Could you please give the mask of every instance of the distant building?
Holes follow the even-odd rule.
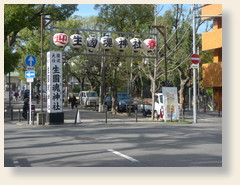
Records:
[[[202,17],[202,20],[213,20],[213,30],[202,34],[202,50],[205,51],[213,51],[214,55],[213,62],[211,63],[204,64],[202,65],[203,77],[203,86],[207,88],[208,87],[214,88],[213,89],[214,102],[217,106],[216,107],[217,110],[222,111],[222,17],[213,17],[218,15],[222,15],[222,5],[220,4],[204,4],[202,8],[202,15],[204,16],[208,15],[211,17]]]
[[[20,91],[21,81],[19,78],[19,73],[17,72],[11,72],[10,75],[10,90],[13,91]],[[9,91],[9,73],[7,73],[4,77],[5,82],[5,86],[4,90],[7,91]]]

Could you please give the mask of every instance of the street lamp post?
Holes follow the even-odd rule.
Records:
[[[165,67],[165,86],[168,86],[167,71],[167,56],[166,52],[167,48],[166,31],[166,25],[162,26],[152,26],[152,27],[157,29],[163,36],[164,38],[164,53]],[[164,30],[163,32],[160,28],[163,28]]]

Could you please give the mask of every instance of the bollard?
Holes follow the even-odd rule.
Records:
[[[105,104],[104,108],[105,106],[105,123],[107,123],[107,106]]]
[[[11,120],[13,120],[13,109],[11,109]]]
[[[131,101],[128,106],[128,113],[130,117],[131,115]]]
[[[34,125],[34,118],[35,112],[33,111],[31,112],[32,118],[32,123],[30,124]]]
[[[138,122],[138,114],[137,105],[135,105],[135,114],[136,122]]]
[[[21,122],[21,114],[20,109],[19,107],[18,116],[18,121]]]
[[[27,111],[27,122],[29,125],[29,111]]]

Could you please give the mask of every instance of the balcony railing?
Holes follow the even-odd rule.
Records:
[[[219,48],[223,47],[222,46],[222,29],[223,28],[219,29],[208,32],[202,34],[202,50],[204,51],[211,50]]]

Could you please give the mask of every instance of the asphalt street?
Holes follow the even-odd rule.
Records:
[[[6,115],[4,127],[4,166],[7,167],[199,167],[222,167],[222,118],[215,115],[199,114],[198,123],[167,123],[156,121],[152,121],[148,118],[139,117],[137,122],[135,122],[135,117],[130,117],[123,115],[108,115],[108,122],[105,124],[105,114],[89,110],[80,109],[81,124],[75,126],[74,121],[76,113],[76,109],[64,108],[65,123],[62,125],[52,125],[46,126],[30,125],[25,121],[20,122],[16,119],[10,120]],[[191,120],[191,113],[185,119]]]

